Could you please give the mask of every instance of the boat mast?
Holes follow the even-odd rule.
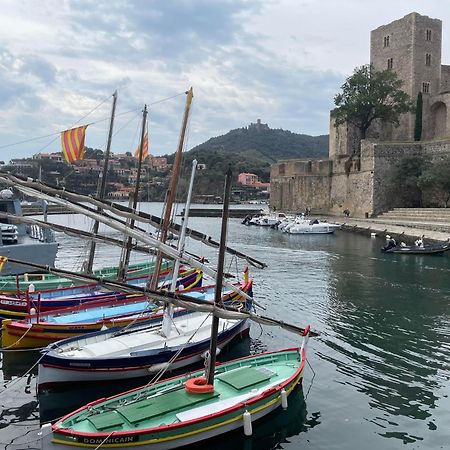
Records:
[[[179,236],[178,246],[177,247],[179,252],[183,252],[185,245],[186,231],[189,217],[189,213],[192,195],[194,179],[197,166],[197,160],[192,160],[192,167],[190,180],[182,224],[181,232]],[[171,328],[171,323],[173,316],[173,306],[171,303],[165,306],[162,325],[162,333],[167,337],[169,336]],[[181,261],[178,257],[175,261],[171,283],[169,291],[173,293],[176,289],[176,284]]]
[[[141,135],[139,153],[138,170],[137,170],[135,190],[133,196],[132,209],[136,210],[137,205],[139,198],[140,181],[142,164],[143,156],[144,140],[147,120],[147,105],[144,105],[142,123]],[[129,263],[132,244],[132,238],[130,235],[126,240],[124,248],[122,252],[121,260],[119,265],[118,274],[118,280],[123,281],[126,277],[127,272]],[[131,219],[129,224],[129,228],[133,229],[135,225],[135,220]]]
[[[175,200],[180,170],[181,168],[181,160],[189,114],[193,96],[193,90],[192,87],[186,93],[187,95],[182,125],[179,142],[174,162],[171,180],[167,194],[165,211],[161,229],[160,242],[165,243],[166,241],[172,213],[172,207]],[[158,250],[153,276],[151,282],[151,288],[156,289],[160,273],[160,269],[162,260],[162,253]]]
[[[226,179],[225,183],[223,207],[221,233],[216,281],[215,293],[215,297],[214,301],[215,305],[220,305],[222,298],[222,289],[224,264],[226,245],[227,229],[232,179],[232,172],[230,167],[226,174]],[[209,362],[206,375],[208,385],[214,385],[214,374],[216,362],[216,356],[218,335],[219,317],[213,314],[210,345],[209,356]]]
[[[117,98],[117,89],[113,94],[113,100],[107,145],[105,152],[104,164],[100,182],[97,192],[97,197],[103,199],[105,195],[107,174],[109,161],[113,129],[115,113]],[[90,248],[89,257],[86,265],[85,272],[89,274],[92,273],[93,264],[94,260],[96,245],[95,240],[92,240]],[[95,220],[93,227],[92,234],[97,236],[99,227],[99,222]],[[101,211],[101,208],[98,209]]]

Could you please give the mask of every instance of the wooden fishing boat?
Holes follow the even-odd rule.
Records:
[[[115,328],[59,341],[42,350],[43,354],[39,367],[38,390],[72,382],[85,382],[97,380],[115,380],[121,378],[136,378],[157,372],[167,365],[170,371],[190,365],[202,360],[209,347],[212,316],[202,313],[187,313],[177,309],[172,320],[172,326],[168,334],[162,333],[161,316],[151,318],[121,329]],[[247,320],[223,319],[219,326],[218,348],[221,349],[237,337],[248,335],[249,324]],[[251,302],[247,302],[236,293],[229,290],[223,292],[222,300],[225,304],[238,306],[248,311],[251,307]],[[182,293],[186,296],[207,301],[214,299],[215,285],[204,289],[193,289]],[[245,280],[241,285],[241,290],[251,295],[253,281]]]
[[[33,314],[22,320],[5,319],[2,323],[2,346],[10,348],[40,348],[61,340],[78,336],[83,336],[89,333],[106,329],[126,326],[132,323],[140,323],[152,319],[151,323],[159,323],[162,319],[162,309],[142,295],[136,294],[127,294],[125,299],[121,300],[88,302],[90,303],[76,307],[39,314]],[[214,286],[197,287],[186,285],[182,293],[187,296],[207,301],[212,299],[214,294]],[[223,298],[225,302],[243,301],[242,297],[231,291],[225,291]],[[241,287],[246,292],[251,294],[252,283],[250,281]],[[175,316],[181,315],[182,310],[178,307],[175,311]]]
[[[0,292],[7,293],[26,292],[32,283],[36,291],[55,289],[66,287],[72,287],[78,285],[83,285],[83,282],[77,282],[72,279],[65,278],[51,274],[45,273],[25,273],[25,274],[14,276],[9,275],[0,277]],[[153,272],[154,266],[154,262],[144,262],[130,265],[127,274],[127,278],[135,278],[141,276],[147,276]],[[116,279],[118,267],[108,267],[92,271],[93,275],[107,279]],[[174,264],[170,261],[164,261],[164,270],[169,270]]]
[[[108,291],[95,284],[88,284],[88,285],[49,290],[37,292],[28,292],[24,295],[17,296],[7,295],[0,295],[0,318],[25,318],[33,309],[39,313],[76,306],[93,301],[116,301],[128,298],[125,293]],[[177,286],[180,286],[193,288],[201,285],[202,279],[202,272],[195,269],[188,269],[184,267],[180,272],[180,276],[177,280]],[[142,276],[128,279],[128,284],[135,286],[145,286],[148,280],[148,274]],[[160,279],[159,288],[163,288],[167,286],[169,282],[168,275],[171,279],[171,272],[166,271],[161,274]]]
[[[248,434],[252,422],[266,415],[280,406],[287,406],[288,396],[301,381],[306,360],[305,346],[257,355],[215,366],[215,380],[213,388],[204,385],[199,387],[199,394],[191,389],[202,379],[203,372],[199,371],[142,387],[108,399],[102,399],[91,403],[66,416],[54,424],[43,426],[43,449],[64,449],[76,447],[95,448],[100,445],[104,448],[132,448],[161,450],[176,448],[201,441],[243,427]],[[304,331],[307,338],[309,328]]]
[[[410,246],[403,246],[399,245],[395,246],[386,246],[381,248],[381,251],[385,253],[408,254],[418,255],[435,254],[442,254],[450,249],[450,242],[446,241],[448,242],[442,243],[432,244],[428,244],[421,246],[414,245]]]

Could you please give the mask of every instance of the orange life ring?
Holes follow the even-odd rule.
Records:
[[[214,386],[210,384],[207,384],[207,379],[204,377],[197,377],[188,379],[185,383],[185,389],[188,393],[197,394],[214,393]]]

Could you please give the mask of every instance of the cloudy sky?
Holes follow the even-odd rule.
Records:
[[[442,63],[450,65],[450,7],[447,0],[221,0],[20,0],[0,0],[0,160],[29,156],[35,153],[60,150],[58,132],[78,124],[93,123],[87,130],[86,146],[105,149],[112,93],[118,89],[117,115],[112,152],[132,151],[136,147],[140,115],[144,102],[149,106],[150,153],[157,155],[171,153],[176,150],[185,98],[184,91],[194,86],[194,102],[189,128],[187,148],[192,147],[210,138],[247,125],[259,118],[270,126],[312,135],[328,134],[328,115],[340,86],[355,67],[369,62],[370,30],[415,11],[443,21],[443,44]]]

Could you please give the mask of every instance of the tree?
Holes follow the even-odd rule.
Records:
[[[416,107],[415,126],[414,135],[414,139],[415,141],[419,141],[421,140],[422,132],[422,119],[423,101],[422,94],[423,93],[419,92],[417,98]]]
[[[98,149],[88,148],[90,147],[85,147],[85,158],[88,159],[92,159],[101,160],[104,158],[104,154],[102,150]]]
[[[418,182],[420,187],[440,191],[444,201],[445,207],[447,207],[450,200],[450,156],[446,156],[446,157],[434,162],[425,169],[419,178]]]
[[[419,181],[424,171],[428,168],[422,157],[412,156],[406,156],[393,165],[386,175],[385,182],[390,202],[389,207],[418,207],[422,206],[422,186]]]
[[[334,102],[337,107],[333,112],[336,127],[347,122],[352,124],[360,130],[362,139],[366,138],[366,132],[375,119],[380,119],[385,122],[399,124],[400,115],[413,110],[413,106],[410,97],[401,88],[403,81],[398,78],[395,72],[389,69],[382,71],[376,71],[372,65],[365,65],[355,69],[353,75],[347,78],[345,82],[341,87],[342,93],[335,95]]]

